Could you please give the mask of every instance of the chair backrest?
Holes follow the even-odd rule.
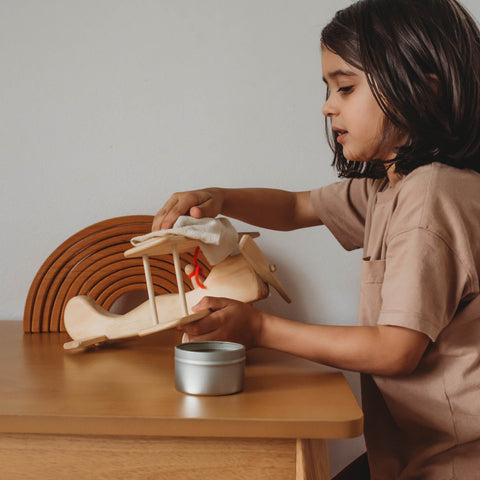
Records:
[[[25,333],[64,332],[63,315],[66,304],[70,298],[79,295],[87,295],[108,311],[115,302],[128,292],[146,290],[145,277],[141,258],[125,258],[123,252],[131,247],[130,238],[150,232],[153,217],[146,215],[134,215],[113,218],[96,223],[83,229],[69,238],[56,248],[39,269],[30,287],[26,300],[23,323]],[[151,272],[156,295],[178,292],[173,261],[171,255],[150,258]],[[188,263],[193,263],[193,252],[181,254],[182,268]],[[198,260],[207,273],[210,268],[201,254]],[[184,273],[184,284],[186,292],[192,288],[188,276]]]

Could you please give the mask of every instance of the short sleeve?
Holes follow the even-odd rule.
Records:
[[[436,233],[427,229],[418,227],[401,233],[390,239],[387,244],[384,279],[381,291],[382,301],[378,324],[401,326],[425,333],[434,341],[442,330],[446,327],[455,313],[461,301],[468,293],[472,283],[468,270],[448,244]]]
[[[349,179],[344,181],[335,183],[318,189],[312,190],[311,195],[311,201],[316,213],[320,219],[328,228],[343,247],[347,250],[353,250],[363,247],[364,241],[365,224],[368,202],[372,192],[372,181],[367,179]]]

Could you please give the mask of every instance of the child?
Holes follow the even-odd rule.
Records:
[[[270,229],[287,230],[324,224],[347,250],[363,248],[359,326],[312,325],[283,319],[235,301],[206,297],[196,309],[210,308],[214,312],[200,321],[182,327],[192,341],[222,339],[281,350],[336,367],[361,372],[366,444],[372,479],[480,479],[480,130],[480,33],[472,17],[454,0],[362,0],[337,13],[322,33],[322,67],[328,95],[323,111],[329,125],[335,165],[343,181],[309,192],[289,192],[265,189],[210,189],[174,194],[154,218],[153,229],[170,228],[180,214],[214,217],[221,214]]]

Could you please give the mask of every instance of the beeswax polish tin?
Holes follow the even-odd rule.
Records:
[[[245,347],[237,343],[216,341],[183,343],[175,347],[175,388],[181,392],[193,395],[226,395],[239,392],[243,389],[245,368]]]

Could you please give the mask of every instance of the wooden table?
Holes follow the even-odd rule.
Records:
[[[330,479],[326,439],[355,437],[362,433],[363,415],[343,375],[331,369],[281,353],[262,349],[248,351],[244,392],[235,395],[218,397],[196,397],[177,392],[174,387],[174,331],[80,354],[65,353],[61,345],[69,338],[64,334],[22,334],[22,322],[0,321],[0,477],[8,480],[38,478],[65,479],[239,479]]]

